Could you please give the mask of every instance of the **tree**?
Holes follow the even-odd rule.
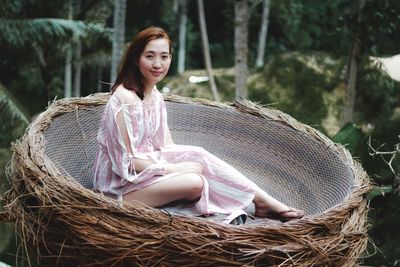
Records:
[[[185,71],[185,62],[186,44],[185,46],[186,41],[186,37],[187,19],[187,0],[179,0],[180,19],[179,30],[179,41],[178,62],[178,73],[181,74]]]
[[[199,0],[197,1],[198,5],[199,23],[200,24],[201,36],[203,49],[203,53],[206,66],[206,68],[210,81],[211,89],[213,96],[214,100],[218,101],[219,103],[220,99],[217,90],[217,88],[214,77],[212,67],[208,38],[204,11],[204,5],[203,0]]]
[[[68,5],[63,6],[53,3],[21,0],[19,1],[1,1],[0,6],[2,13],[0,20],[0,42],[2,46],[0,53],[1,62],[0,71],[1,75],[0,79],[3,84],[8,87],[13,94],[18,96],[22,104],[29,105],[30,113],[35,113],[42,110],[47,105],[48,101],[64,95],[65,68],[67,45],[75,43],[79,39],[85,47],[85,55],[95,59],[88,69],[95,69],[100,59],[110,58],[111,31],[104,27],[105,20],[109,15],[109,6],[105,5],[106,1],[86,1],[80,13],[88,15],[88,21],[61,19],[56,17],[65,17],[68,12]],[[84,79],[87,86],[90,79]],[[84,88],[91,88],[89,85]]]
[[[74,96],[76,97],[80,97],[81,95],[81,82],[82,62],[82,45],[81,40],[77,39],[75,46],[74,54],[75,54],[74,66],[75,70],[74,79]],[[75,5],[75,9],[79,15],[80,12],[81,4],[81,0],[76,0]]]
[[[121,59],[123,53],[125,40],[125,29],[126,7],[126,0],[114,0],[113,27],[114,31],[113,38],[112,54],[111,67],[111,72],[110,81],[112,84],[115,80],[117,75],[118,65]]]
[[[65,70],[64,71],[64,97],[71,97],[72,87],[72,48],[70,44],[68,44],[66,48]],[[68,3],[68,20],[72,20],[73,18],[73,0],[69,0]]]
[[[79,40],[76,44],[75,49],[75,55],[74,66],[75,70],[74,81],[74,96],[76,97],[80,97],[81,95],[81,82],[82,62],[82,45],[80,41]]]
[[[249,18],[248,4],[247,0],[235,0],[235,29],[234,33],[235,59],[235,92],[236,100],[242,100],[247,98],[247,86],[248,68],[247,64],[248,46],[248,16]]]
[[[260,32],[259,30],[258,47],[257,52],[256,67],[262,67],[264,64],[264,59],[265,49],[267,37],[268,26],[269,20],[270,4],[270,0],[263,0],[263,9],[261,23]]]
[[[366,4],[366,0],[358,0],[358,6],[356,24],[355,30],[353,34],[351,50],[350,50],[347,68],[346,72],[345,91],[345,95],[343,108],[342,113],[342,119],[341,124],[344,125],[349,122],[353,122],[353,116],[356,94],[356,88],[357,76],[361,54],[361,33],[360,33],[362,10]]]

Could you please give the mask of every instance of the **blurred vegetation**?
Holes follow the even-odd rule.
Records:
[[[0,122],[0,147],[8,147],[11,142],[16,137],[22,136],[22,134],[25,130],[29,123],[27,113],[24,109],[12,95],[0,84],[0,109],[1,113]]]
[[[0,223],[0,261],[6,261],[10,263],[10,264],[14,262],[14,257],[10,254],[15,254],[15,238],[13,238],[14,234],[14,230],[12,224],[4,224]],[[0,148],[0,171],[1,169],[0,176],[0,196],[10,188],[8,181],[5,174],[5,169],[8,162],[11,156],[10,149]],[[0,205],[0,212],[3,211],[3,206]]]
[[[267,44],[264,68],[252,68],[256,57],[258,32],[262,10],[261,1],[253,0],[249,23],[249,54],[250,74],[248,82],[250,100],[282,110],[302,122],[317,128],[335,141],[346,145],[356,159],[360,161],[378,189],[370,196],[370,219],[372,226],[369,232],[378,249],[375,254],[365,259],[363,264],[375,266],[393,266],[400,261],[400,251],[397,242],[400,238],[400,196],[396,177],[380,157],[369,155],[368,141],[371,136],[373,146],[389,151],[399,142],[400,126],[400,83],[392,79],[376,64],[371,63],[370,56],[384,57],[397,54],[400,50],[400,0],[366,0],[358,24],[358,1],[340,0],[320,2],[304,0],[291,0],[271,1]],[[79,41],[82,45],[82,95],[108,90],[111,51],[112,1],[107,0],[87,1],[74,0],[74,20],[68,20],[68,1],[22,0],[9,1],[0,0],[0,168],[0,184],[7,185],[3,169],[10,158],[10,142],[21,137],[32,118],[45,109],[49,101],[63,96],[65,58],[68,47],[75,47]],[[219,92],[223,101],[232,102],[234,98],[234,49],[233,44],[234,26],[234,0],[205,1],[205,8],[212,60]],[[176,59],[172,64],[169,76],[159,86],[159,90],[167,86],[173,93],[195,97],[212,98],[207,81],[195,84],[188,81],[190,76],[207,76],[204,67],[199,30],[196,1],[189,1],[186,49],[186,72],[182,75],[176,75]],[[147,0],[143,1],[127,1],[126,40],[129,41],[136,32],[148,26],[156,25],[166,28],[174,41],[174,58],[178,47],[178,16],[173,0],[157,2]],[[340,125],[339,119],[344,96],[344,84],[349,53],[354,36],[358,36],[361,43],[354,120],[352,124]],[[15,238],[9,238],[12,226],[0,224],[0,260],[14,264],[11,254],[15,249]],[[393,165],[396,170],[400,170],[400,162],[397,158]],[[367,251],[371,253],[375,250],[371,243]],[[3,251],[8,244],[9,251]]]

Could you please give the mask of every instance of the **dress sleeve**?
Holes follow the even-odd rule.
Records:
[[[109,149],[110,153],[109,153],[112,163],[112,167],[113,171],[122,178],[130,182],[134,182],[137,181],[141,173],[138,174],[135,167],[135,159],[141,159],[150,160],[151,158],[144,153],[138,152],[137,148],[144,133],[143,116],[139,105],[135,105],[121,104],[121,105],[113,108],[112,117],[108,119],[112,120],[113,127],[110,131],[110,138],[114,140],[112,149]],[[165,175],[165,166],[161,164],[155,164],[146,168],[147,172],[151,170],[154,175]]]
[[[163,98],[162,97],[161,107],[161,111],[160,111],[162,123],[162,127],[159,127],[163,129],[164,134],[164,145],[166,146],[174,144],[170,131],[167,120],[167,114],[166,105]]]
[[[174,143],[173,142],[170,133],[167,120],[167,114],[166,105],[164,101],[163,97],[157,90],[157,99],[155,108],[156,108],[159,115],[159,126],[156,133],[154,137],[154,145],[159,149],[167,146]]]

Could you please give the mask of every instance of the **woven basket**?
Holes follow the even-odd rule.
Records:
[[[147,207],[140,203],[124,204],[92,191],[92,168],[97,147],[96,138],[100,116],[108,99],[109,94],[97,94],[88,97],[65,99],[53,102],[30,126],[22,139],[14,144],[10,172],[12,188],[5,197],[7,205],[2,218],[15,222],[16,230],[31,258],[35,255],[40,264],[44,266],[215,266],[271,265],[288,266],[354,266],[367,244],[366,221],[367,204],[365,196],[371,188],[367,176],[358,163],[353,161],[348,151],[332,142],[316,130],[300,123],[282,112],[261,107],[247,101],[230,105],[220,104],[204,100],[165,95],[169,124],[175,143],[201,146],[231,164],[274,197],[291,206],[302,209],[307,213],[304,218],[284,223],[266,219],[257,219],[241,226],[228,225],[200,218],[171,214],[163,210]]]

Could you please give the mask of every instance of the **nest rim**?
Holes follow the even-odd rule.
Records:
[[[280,224],[245,224],[240,226],[228,225],[182,215],[171,215],[155,208],[147,207],[140,203],[122,203],[85,188],[71,177],[63,174],[50,162],[44,156],[44,139],[43,134],[54,118],[63,113],[93,105],[101,105],[107,102],[109,93],[100,93],[84,97],[63,99],[55,101],[32,122],[21,139],[12,145],[13,155],[8,173],[13,187],[6,195],[6,214],[9,220],[15,222],[17,231],[25,245],[32,243],[41,248],[36,255],[40,261],[43,255],[48,254],[43,247],[50,247],[54,242],[56,249],[50,249],[52,255],[63,250],[60,241],[46,241],[40,234],[50,230],[41,224],[39,220],[48,219],[48,210],[55,211],[59,214],[71,214],[75,208],[82,213],[88,211],[94,214],[111,212],[121,218],[128,218],[167,228],[171,231],[189,229],[203,238],[210,236],[212,241],[225,236],[224,242],[231,250],[232,243],[238,242],[238,238],[225,238],[235,236],[246,237],[254,237],[255,233],[262,233],[275,242],[275,247],[279,244],[284,248],[279,252],[290,251],[285,254],[265,251],[257,251],[258,246],[244,246],[242,255],[238,258],[220,257],[211,254],[212,263],[240,265],[265,260],[265,252],[270,256],[272,265],[287,264],[313,265],[321,261],[326,263],[340,262],[342,266],[350,266],[354,264],[361,252],[365,250],[368,238],[366,231],[367,225],[366,216],[367,210],[366,194],[372,189],[367,175],[358,162],[354,161],[351,155],[343,146],[336,144],[317,130],[294,119],[289,115],[280,111],[263,107],[250,101],[246,101],[224,104],[204,99],[197,99],[168,95],[164,96],[165,100],[182,103],[195,103],[222,108],[233,108],[240,112],[244,112],[267,119],[279,121],[294,129],[310,135],[317,140],[328,147],[349,165],[354,175],[354,187],[343,202],[321,213]],[[346,254],[335,256],[321,249],[308,238],[300,238],[305,230],[316,231],[309,236],[318,237],[316,225],[338,230],[356,236],[359,240],[348,244],[353,245]],[[40,207],[28,207],[23,198],[19,197],[22,193],[37,199]],[[307,252],[294,245],[291,247],[276,240],[277,235],[283,239],[299,242],[301,246],[309,247]],[[127,259],[121,258],[121,254],[111,252],[102,262],[122,262]],[[196,260],[186,264],[195,265],[211,257],[198,254],[201,249],[192,249],[197,256]],[[80,196],[80,201],[71,205],[65,194]],[[48,192],[62,187],[66,193],[57,197]],[[63,217],[62,222],[77,231],[75,223]],[[94,248],[104,251],[103,242],[94,245]],[[167,263],[175,261],[162,254]],[[153,262],[147,257],[143,256],[143,262]],[[339,225],[335,224],[331,218],[338,218]],[[90,223],[97,226],[103,224],[99,221]],[[140,260],[136,257],[129,258],[136,262]],[[167,251],[176,248],[176,244],[171,246]],[[190,229],[194,224],[197,230]],[[304,260],[310,254],[314,256]],[[20,211],[13,214],[19,207]],[[28,226],[33,223],[37,226]],[[19,179],[22,177],[31,179]]]

